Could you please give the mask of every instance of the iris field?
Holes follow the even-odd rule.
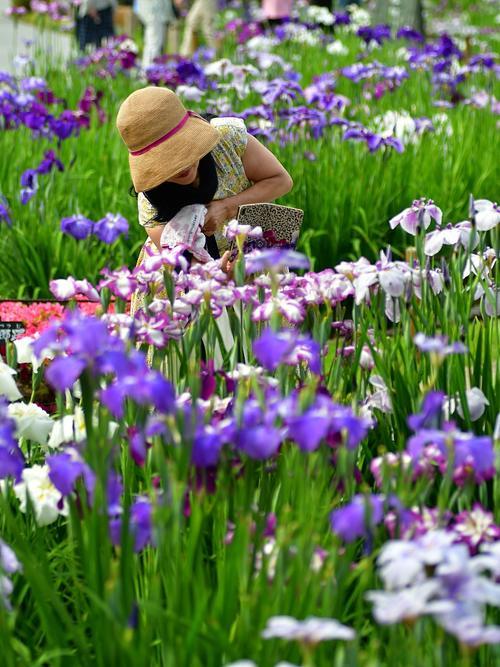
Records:
[[[64,67],[41,53],[17,60],[15,75],[0,73],[0,140],[3,159],[0,164],[0,320],[22,322],[27,332],[4,346],[0,367],[0,636],[4,666],[128,665],[405,667],[454,665],[490,667],[500,661],[499,313],[498,101],[497,16],[494,2],[451,15],[431,6],[428,39],[411,30],[369,25],[370,15],[356,7],[335,14],[299,5],[292,23],[266,31],[234,5],[219,14],[223,43],[217,57],[201,48],[192,61],[169,56],[142,73],[134,41],[125,37]],[[171,86],[194,111],[244,118],[248,129],[271,148],[291,173],[295,186],[281,202],[305,209],[304,227],[297,251],[275,249],[239,256],[232,280],[213,262],[188,268],[180,247],[134,265],[145,234],[137,223],[125,149],[113,124],[119,104],[131,91],[146,84]],[[129,299],[137,289],[149,294],[147,309],[130,316]],[[231,222],[225,232],[241,249],[247,230]],[[464,34],[444,34],[439,25],[458,26]],[[54,299],[60,303],[18,303],[16,299]]]

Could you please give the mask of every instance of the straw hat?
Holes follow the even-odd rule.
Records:
[[[151,189],[186,169],[211,151],[220,139],[220,133],[206,121],[193,112],[187,111],[175,93],[169,89],[158,87],[147,87],[134,92],[124,101],[119,110],[116,121],[117,127],[129,151],[129,165],[135,190],[139,192]]]

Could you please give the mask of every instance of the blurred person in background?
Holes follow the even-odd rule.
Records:
[[[289,20],[291,15],[292,7],[292,0],[262,0],[262,8],[265,22],[271,26],[280,24]]]
[[[217,9],[217,0],[195,0],[186,17],[183,39],[180,51],[181,55],[188,57],[192,55],[199,45],[198,35],[202,33],[208,48],[216,49],[216,44],[214,28],[214,22]]]
[[[142,63],[143,68],[149,67],[154,61],[158,57],[163,53],[167,27],[175,22],[176,18],[176,12],[172,0],[136,0],[134,3],[134,11],[144,26],[144,45]]]
[[[116,5],[116,0],[83,0],[76,10],[75,25],[76,37],[80,50],[84,51],[88,45],[99,47],[104,40],[114,35],[113,12]]]

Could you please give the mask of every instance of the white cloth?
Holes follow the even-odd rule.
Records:
[[[144,24],[144,45],[142,61],[142,67],[146,68],[152,65],[155,58],[159,57],[163,52],[163,48],[165,39],[166,27],[166,23],[152,21]]]
[[[171,0],[137,0],[134,3],[134,11],[143,24],[146,26],[153,23],[166,23],[173,22],[175,18]]]
[[[134,3],[134,11],[144,26],[144,45],[142,63],[143,68],[146,68],[153,64],[154,59],[158,57],[163,53],[167,24],[173,22],[175,18],[171,0],[136,0]]]
[[[205,248],[206,238],[201,231],[205,222],[205,217],[207,210],[203,204],[194,204],[183,207],[164,227],[160,241],[161,246],[165,248],[172,249],[179,245],[184,245],[198,261],[204,263],[212,260],[212,258]]]

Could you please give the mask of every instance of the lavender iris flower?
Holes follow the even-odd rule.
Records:
[[[348,12],[335,11],[334,14],[334,25],[337,26],[346,25],[350,25],[351,21],[351,18]]]
[[[85,360],[81,358],[69,356],[70,357],[58,357],[54,359],[45,373],[46,380],[53,388],[60,392],[64,391],[71,388],[84,370],[86,366]]]
[[[463,433],[454,429],[452,424],[445,425],[444,430],[430,429],[424,428],[408,440],[406,451],[412,459],[414,465],[418,463],[425,452],[425,447],[431,444],[436,448],[445,462],[451,457],[455,479],[459,484],[470,472],[478,484],[489,479],[495,475],[495,459],[492,439],[487,436],[479,436],[469,433]]]
[[[302,88],[297,83],[285,79],[277,78],[265,83],[259,91],[262,95],[262,100],[264,104],[272,106],[278,101],[283,101],[290,102],[298,96],[302,96],[303,94]]]
[[[390,26],[381,24],[374,26],[364,26],[360,27],[357,31],[357,35],[364,40],[367,45],[372,41],[381,46],[384,40],[390,39],[391,35],[391,31]]]
[[[277,452],[285,436],[285,429],[275,426],[277,415],[277,397],[268,396],[265,407],[262,407],[256,399],[250,399],[245,402],[234,440],[238,448],[245,452],[249,457],[260,460],[269,458]]]
[[[415,335],[414,340],[415,345],[423,352],[426,352],[436,354],[440,357],[444,357],[453,354],[466,354],[468,351],[467,347],[462,343],[458,341],[450,344],[448,344],[448,336],[437,336],[431,337],[427,336],[423,333],[420,332]]]
[[[13,585],[7,575],[9,575],[22,570],[21,564],[18,560],[14,551],[4,541],[0,539],[0,604],[9,611],[11,610],[9,596],[13,589]]]
[[[80,124],[77,117],[73,111],[69,110],[65,110],[60,114],[58,118],[54,118],[50,120],[50,131],[60,140],[64,140],[72,136],[78,135],[80,130]]]
[[[253,352],[258,361],[269,371],[275,371],[282,361],[293,349],[296,338],[290,331],[274,332],[268,328],[262,333],[260,337],[253,342]]]
[[[354,415],[350,407],[337,405],[327,396],[318,395],[313,404],[304,411],[300,412],[296,396],[290,397],[291,404],[284,414],[284,422],[288,430],[287,436],[295,441],[303,451],[314,451],[323,439],[328,438],[329,442],[335,441],[341,443],[344,439],[348,449],[354,449],[366,435],[369,425],[368,420]]]
[[[104,217],[95,223],[93,227],[93,233],[102,241],[108,244],[112,244],[121,234],[128,235],[129,225],[127,220],[122,216],[118,214],[107,213]]]
[[[288,436],[296,442],[302,451],[308,452],[316,450],[320,443],[326,436],[330,428],[331,420],[330,405],[325,405],[318,396],[316,403],[301,414],[293,416],[286,420],[288,431]]]
[[[7,199],[3,196],[0,196],[0,222],[5,221],[10,227],[12,224],[12,220],[10,216],[10,213]]]
[[[159,412],[163,414],[171,413],[175,406],[175,392],[171,383],[159,372],[149,368],[144,355],[137,350],[127,354],[120,350],[102,353],[101,364],[101,371],[105,373],[111,372],[116,374],[116,378],[108,386],[101,390],[100,395],[101,400],[115,417],[119,418],[123,416],[124,400],[129,398],[141,405],[151,405]]]
[[[293,330],[285,330],[278,332],[274,332],[270,329],[266,329],[259,338],[254,341],[253,346],[254,353],[260,364],[272,372],[282,363],[289,365],[296,365],[302,361],[306,362],[313,373],[320,374],[321,370],[321,350],[319,344],[312,339]]]
[[[37,175],[37,171],[33,169],[27,169],[21,176],[20,180],[22,188],[20,198],[21,198],[21,202],[24,206],[31,200],[36,193],[38,189]]]
[[[20,481],[22,471],[24,468],[24,457],[15,438],[16,428],[16,422],[8,416],[8,403],[4,397],[0,397],[0,480],[10,476],[16,481]]]
[[[249,274],[263,272],[268,270],[277,271],[284,267],[292,269],[308,269],[310,264],[309,259],[304,255],[293,250],[274,247],[266,249],[254,251],[246,255],[246,273]]]
[[[148,499],[144,498],[139,498],[130,506],[130,520],[129,529],[134,539],[134,551],[139,552],[152,543],[153,538],[152,533],[153,528],[152,521],[152,506]],[[122,520],[120,516],[110,519],[110,534],[112,543],[118,547],[121,543]]]
[[[422,407],[421,412],[409,416],[407,420],[408,426],[415,432],[423,428],[431,428],[438,425],[443,409],[445,398],[444,392],[440,391],[431,391],[425,396]]]
[[[69,447],[63,453],[57,454],[47,457],[46,461],[49,467],[49,478],[54,485],[60,492],[63,497],[68,496],[75,491],[75,487],[76,481],[80,478],[83,480],[89,500],[92,502],[95,484],[95,474],[82,458],[76,449]]]
[[[147,447],[143,431],[135,426],[132,426],[127,429],[127,433],[129,442],[129,449],[132,458],[137,465],[142,467],[145,463],[147,451]]]
[[[410,26],[403,26],[397,31],[396,38],[399,39],[406,39],[410,41],[419,42],[423,42],[424,38],[422,34]]]
[[[205,426],[197,430],[193,441],[192,454],[192,463],[197,467],[203,468],[216,466],[218,462],[223,442],[218,432],[212,426]]]
[[[82,215],[78,214],[73,216],[63,218],[61,221],[61,231],[72,236],[78,240],[84,240],[92,233],[94,222]]]
[[[289,616],[275,616],[268,619],[266,628],[262,631],[262,637],[266,639],[275,638],[280,638],[286,640],[294,640],[306,645],[313,646],[325,640],[351,640],[355,638],[355,633],[353,629],[340,623],[336,619],[314,617],[310,617],[303,620],[298,620]]]
[[[358,127],[350,127],[344,132],[343,139],[344,140],[352,139],[353,140],[365,142],[370,152],[375,152],[379,149],[385,147],[391,147],[399,153],[403,153],[404,149],[403,143],[397,137],[384,137],[370,131],[366,128],[360,126]]]
[[[64,171],[64,166],[62,162],[57,157],[53,150],[45,151],[44,157],[38,166],[36,170],[37,174],[46,174],[51,173],[52,169],[56,169],[61,172]]]
[[[365,496],[356,494],[350,503],[332,512],[330,518],[332,530],[342,538],[345,542],[352,542],[358,538],[370,536],[374,527],[382,521],[383,513],[384,497],[379,495],[373,495]]]

